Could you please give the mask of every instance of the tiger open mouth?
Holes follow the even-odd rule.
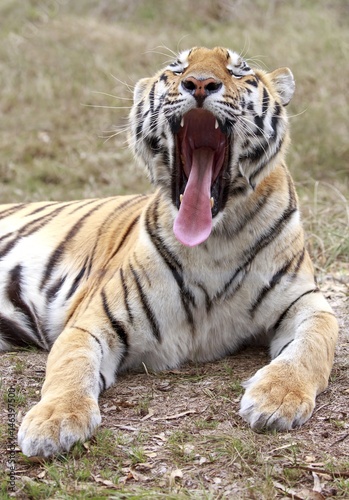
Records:
[[[229,161],[229,145],[228,136],[221,131],[218,122],[213,114],[203,109],[194,109],[183,115],[180,128],[176,136],[176,161],[177,169],[173,193],[175,202],[179,211],[174,223],[174,233],[177,239],[186,246],[195,246],[206,240],[212,231],[212,220],[223,208],[226,200],[225,175]]]

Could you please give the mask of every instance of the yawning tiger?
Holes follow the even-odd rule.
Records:
[[[25,416],[19,431],[19,444],[25,454],[46,456],[68,450],[77,441],[89,438],[101,420],[98,405],[98,394],[114,383],[117,373],[144,365],[152,370],[173,368],[188,360],[199,362],[217,359],[233,352],[243,344],[263,339],[270,345],[271,363],[258,371],[245,385],[246,391],[241,402],[241,415],[255,429],[290,429],[304,423],[313,412],[316,395],[327,387],[337,334],[337,322],[330,307],[317,287],[310,259],[305,249],[296,193],[284,159],[289,140],[286,107],[293,95],[295,85],[291,70],[284,68],[268,73],[252,68],[237,53],[219,47],[214,49],[196,48],[180,53],[177,60],[151,78],[142,79],[136,86],[130,120],[130,143],[137,157],[143,161],[156,188],[154,194],[79,201],[5,205],[0,208],[0,268],[1,280],[0,345],[2,349],[33,344],[50,350],[41,401]]]

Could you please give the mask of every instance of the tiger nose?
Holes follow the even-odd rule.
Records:
[[[187,92],[194,96],[198,103],[202,104],[205,98],[210,95],[217,92],[222,86],[222,82],[214,78],[200,79],[190,76],[181,82],[182,88]]]

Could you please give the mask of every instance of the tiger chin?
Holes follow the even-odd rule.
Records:
[[[145,365],[150,370],[171,369],[189,361],[202,362],[219,359],[260,338],[268,339],[271,361],[246,382],[239,415],[254,429],[288,430],[306,423],[314,410],[316,396],[327,387],[333,359],[338,327],[331,308],[317,287],[311,262],[305,246],[295,189],[284,160],[289,141],[286,107],[293,95],[295,86],[291,71],[285,67],[269,73],[253,68],[234,51],[219,47],[213,49],[195,48],[181,53],[175,61],[151,78],[142,79],[135,87],[133,108],[130,114],[130,144],[137,158],[143,162],[156,189],[153,194],[75,201],[1,205],[0,269],[1,279],[0,345],[4,350],[33,344],[50,351],[41,401],[27,413],[19,429],[19,445],[25,455],[48,456],[68,451],[75,442],[88,439],[101,421],[98,405],[99,393],[114,384],[118,373]]]

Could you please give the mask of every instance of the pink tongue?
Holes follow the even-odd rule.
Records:
[[[178,215],[175,220],[173,228],[176,238],[183,244],[190,247],[196,246],[206,240],[210,235],[212,228],[212,218],[210,198],[211,183],[213,168],[214,150],[207,147],[203,147],[193,150],[192,163],[188,181],[183,196]]]

